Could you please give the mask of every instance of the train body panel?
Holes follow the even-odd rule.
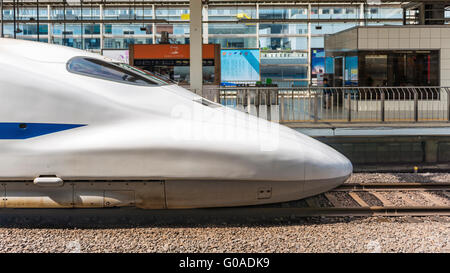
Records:
[[[4,181],[5,207],[61,207],[112,206],[133,205],[145,208],[177,208],[249,205],[293,200],[317,194],[343,183],[352,171],[351,163],[343,156],[326,145],[283,126],[208,101],[174,84],[162,84],[153,78],[152,84],[138,84],[139,75],[129,83],[130,68],[119,68],[108,59],[91,53],[54,45],[6,39],[0,39],[0,159],[0,181]],[[40,177],[58,178],[65,183],[46,188],[32,182]],[[109,67],[128,74],[119,79]],[[66,183],[72,183],[72,188],[66,188]],[[91,71],[90,64],[98,68]],[[102,79],[106,76],[114,80]]]

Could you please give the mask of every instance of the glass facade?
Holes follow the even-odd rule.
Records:
[[[325,64],[325,77],[328,79],[330,86],[363,86],[372,87],[395,86],[439,86],[440,80],[440,55],[439,50],[378,50],[374,51],[368,50],[360,50],[356,51],[351,51],[331,52],[327,53]]]
[[[358,54],[360,59],[359,63],[361,83],[364,86],[439,86],[439,51],[423,51],[401,51],[379,52],[362,51]]]
[[[209,23],[203,23],[204,41],[208,43],[220,44],[222,48],[261,48],[261,80],[271,79],[282,86],[306,85],[310,80],[309,64],[311,48],[324,48],[324,35],[336,33],[359,25],[400,24],[403,14],[402,7],[390,4],[368,5],[349,4],[310,4],[280,6],[260,4],[253,4],[230,6],[206,6],[203,11],[203,20]],[[65,11],[61,6],[55,7],[42,5],[39,10],[39,19],[61,20],[61,23],[39,24],[39,40],[99,52],[103,49],[127,49],[132,44],[150,44],[159,43],[162,31],[168,31],[171,43],[177,44],[189,44],[189,21],[190,12],[188,6],[163,7],[158,5],[103,7],[98,4],[80,6],[66,6]],[[31,21],[24,24],[22,20],[16,27],[16,34],[19,39],[37,40],[36,7],[20,7],[16,13],[16,19]],[[82,20],[108,20],[107,22],[81,23],[62,23],[62,19],[73,20]],[[14,26],[9,22],[4,25],[4,35],[10,37],[14,36]],[[3,12],[4,20],[12,20],[14,12],[11,8],[5,7]],[[167,20],[166,24],[138,22],[144,19],[160,19]],[[267,21],[256,23],[238,22],[243,19],[259,19]],[[132,23],[110,22],[112,20],[136,20]],[[307,18],[329,20],[306,22]],[[358,22],[349,19],[377,19]],[[446,11],[446,16],[450,18],[450,13]],[[300,20],[297,22],[289,22],[289,20]],[[274,22],[266,22],[269,20],[279,20]]]

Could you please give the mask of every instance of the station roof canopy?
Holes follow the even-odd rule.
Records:
[[[205,5],[212,6],[227,6],[231,5],[236,6],[252,5],[256,4],[273,5],[284,5],[288,6],[293,5],[320,4],[328,4],[351,3],[355,4],[362,3],[373,4],[382,3],[403,4],[418,3],[447,2],[442,0],[426,0],[412,1],[378,0],[289,0],[291,1],[285,0],[202,0]],[[188,6],[190,1],[189,0],[16,0],[16,4],[23,6],[30,5],[34,5],[38,2],[43,5],[49,5],[56,6],[65,4],[70,6],[73,5],[79,5],[80,1],[84,4],[102,4],[108,6],[133,6],[146,5],[169,6]],[[3,4],[9,5],[13,3],[13,0],[3,0]]]

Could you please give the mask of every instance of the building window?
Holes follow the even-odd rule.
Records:
[[[347,8],[346,10],[346,14],[354,14],[355,13],[355,9],[353,8]]]

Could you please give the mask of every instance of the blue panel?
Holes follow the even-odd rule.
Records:
[[[41,123],[0,123],[0,139],[25,139],[34,137],[53,133],[70,129],[80,127],[86,125],[72,124],[63,124]]]
[[[345,57],[345,72],[344,77],[346,87],[347,86],[356,86],[358,83],[358,57],[356,56],[349,56]]]
[[[325,72],[325,54],[324,49],[311,49],[312,53],[311,62],[311,74],[314,75],[318,75],[322,76]]]
[[[324,58],[325,56],[325,52],[323,48],[313,48],[312,50],[311,48],[312,58]]]
[[[233,81],[260,81],[260,66],[259,49],[225,49],[221,51],[221,78],[222,82]]]
[[[334,74],[334,58],[332,57],[326,57],[325,62],[325,73],[328,74]]]

